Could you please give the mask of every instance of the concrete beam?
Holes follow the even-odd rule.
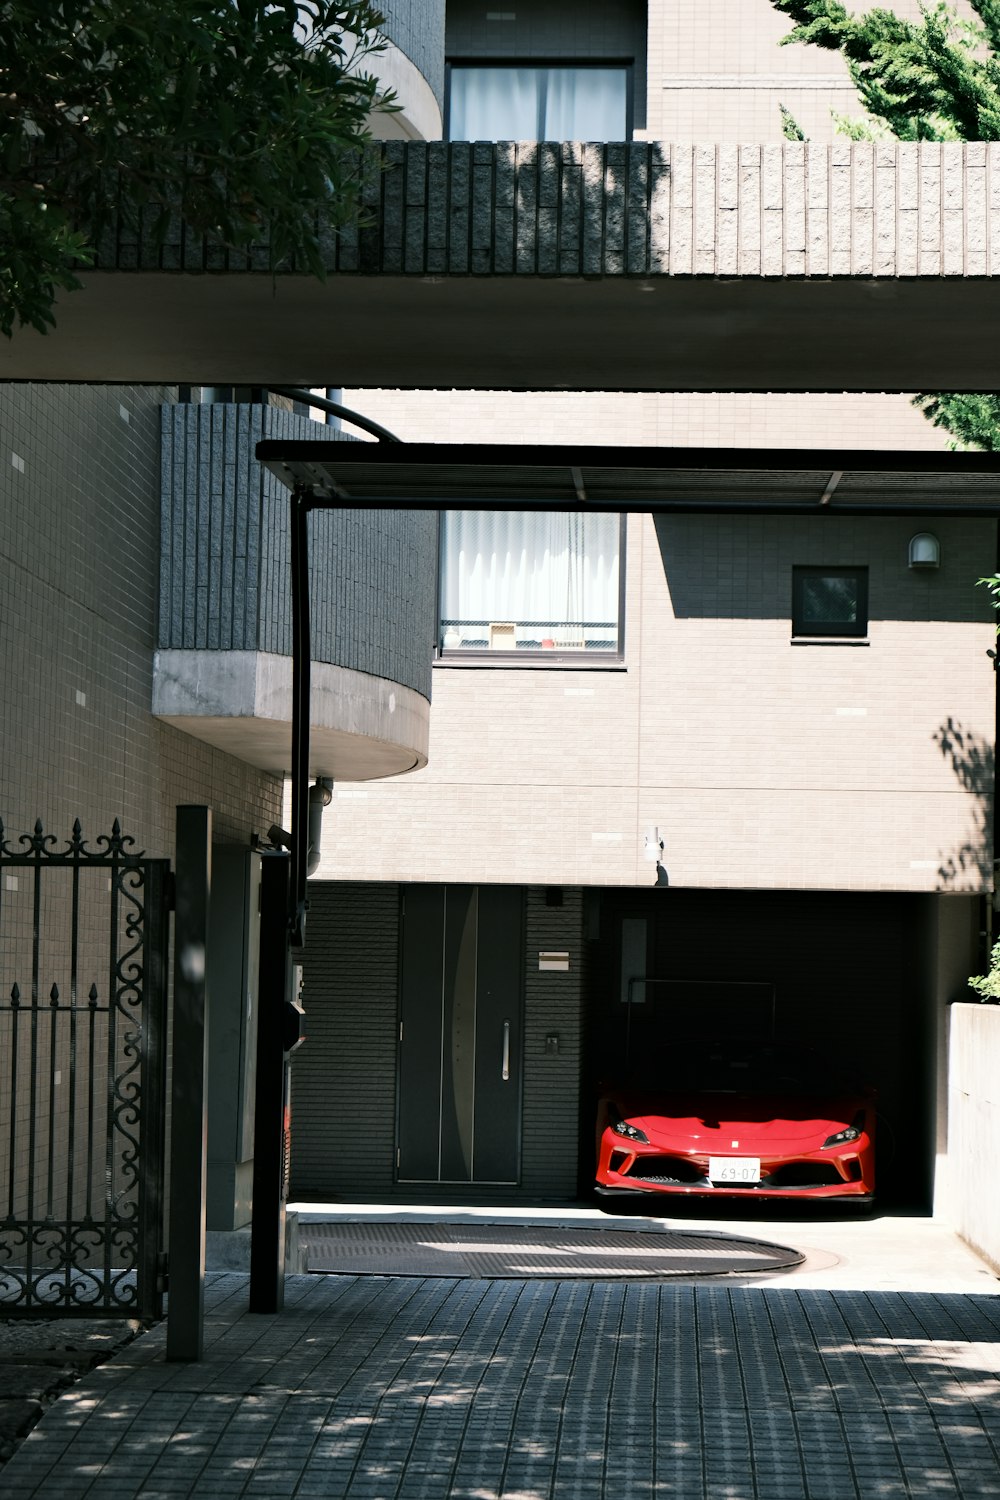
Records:
[[[321,284],[290,269],[271,277],[264,250],[237,257],[178,228],[162,248],[121,226],[80,291],[59,298],[57,329],[46,337],[23,329],[0,352],[1,379],[524,389],[841,390],[983,389],[996,387],[1000,268],[1000,143],[846,143],[829,145],[479,144],[387,141],[366,151],[360,168],[369,224],[326,241],[327,281]]]
[[[296,277],[273,284],[260,276],[92,275],[86,291],[61,306],[58,331],[44,339],[26,330],[0,351],[1,376],[9,379],[141,383],[332,385],[405,388],[744,391],[985,390],[1000,386],[1000,283],[993,281],[821,281],[609,280],[338,278],[321,285]]]

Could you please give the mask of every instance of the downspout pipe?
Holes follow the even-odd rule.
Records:
[[[308,851],[306,863],[306,873],[311,876],[319,866],[321,855],[321,841],[323,814],[325,809],[331,802],[333,793],[333,777],[317,777],[315,783],[308,790]]]

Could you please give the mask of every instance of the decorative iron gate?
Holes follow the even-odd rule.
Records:
[[[151,1319],[163,1314],[159,1258],[163,1239],[165,1048],[169,862],[132,853],[116,819],[110,836],[103,835],[88,849],[78,820],[65,848],[37,822],[33,833],[8,842],[0,821],[0,1192],[7,1198],[0,1221],[0,1316],[111,1315]]]

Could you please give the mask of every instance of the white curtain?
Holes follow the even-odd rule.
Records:
[[[450,80],[449,133],[451,140],[480,140],[619,141],[627,138],[626,75],[625,68],[575,67],[521,66],[452,67]]]
[[[466,511],[446,513],[443,522],[441,612],[444,620],[514,622],[520,625],[573,623],[613,625],[616,635],[619,609],[618,560],[620,523],[618,515]]]
[[[624,69],[570,68],[561,67],[538,71],[546,73],[546,93],[540,139],[555,141],[618,141],[626,139],[626,75]]]

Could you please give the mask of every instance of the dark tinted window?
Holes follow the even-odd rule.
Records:
[[[868,598],[867,567],[852,567],[797,566],[793,570],[792,627],[794,636],[866,636],[868,627]]]

